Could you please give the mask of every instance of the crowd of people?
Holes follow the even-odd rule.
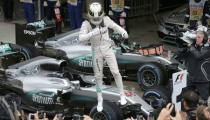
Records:
[[[187,82],[187,91],[183,93],[182,99],[181,104],[182,102],[182,107],[181,111],[180,111],[176,109],[175,115],[172,116],[174,107],[176,107],[174,105],[170,103],[164,108],[162,110],[159,115],[158,120],[210,120],[210,107],[208,106],[209,90],[209,83],[210,79],[209,75],[210,59],[210,48],[209,43],[210,43],[209,39],[208,34],[206,31],[197,29],[199,24],[200,24],[204,26],[208,26],[207,21],[209,18],[210,11],[209,8],[209,4],[208,0],[189,0],[189,6],[185,15],[185,22],[190,24],[189,25],[188,29],[196,31],[196,36],[192,44],[189,44],[182,52],[181,58],[183,59],[188,73]]]
[[[53,18],[56,22],[56,33],[61,33],[62,31],[62,22],[67,21],[67,25],[69,25],[70,30],[72,30],[80,28],[83,20],[86,19],[86,15],[85,14],[83,14],[88,12],[87,8],[89,3],[93,1],[95,1],[93,0],[40,0],[40,7],[41,13],[37,13],[41,15],[41,19],[53,20]],[[116,22],[120,24],[120,17],[124,17],[125,18],[129,8],[127,0],[100,0],[96,0],[102,3],[103,7],[107,9],[108,13],[115,21]],[[24,14],[26,22],[29,23],[34,22],[38,20],[38,16],[36,14],[38,11],[36,5],[38,4],[37,1],[33,0],[19,0],[23,10],[24,10]],[[5,22],[11,22],[14,18],[13,19],[14,10],[14,6],[15,0],[3,0],[3,6],[2,4],[4,14],[4,18]],[[116,2],[120,2],[120,5],[117,5]]]

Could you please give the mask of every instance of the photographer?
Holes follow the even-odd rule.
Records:
[[[210,47],[205,45],[208,39],[208,37],[206,33],[202,31],[197,31],[196,38],[196,39],[192,45],[190,45],[186,52],[185,56],[183,56],[183,58],[185,61],[187,70],[189,74],[188,75],[188,79],[187,84],[188,88],[193,89],[191,90],[197,89],[202,99],[207,102],[207,100],[209,96],[209,75],[206,73],[209,73],[205,70],[208,70],[210,66],[205,63],[209,63],[210,57]]]

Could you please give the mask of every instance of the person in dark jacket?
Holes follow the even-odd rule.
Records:
[[[74,30],[80,28],[82,24],[83,19],[82,15],[82,11],[83,5],[85,1],[83,0],[70,0],[66,1],[68,2],[68,14],[70,21],[70,30]]]
[[[53,18],[56,22],[56,28],[55,30],[57,34],[60,34],[62,31],[62,25],[61,27],[62,23],[62,22],[60,14],[60,1],[58,0],[47,0],[47,20],[53,20]],[[59,17],[57,16],[58,14],[59,16]]]
[[[198,20],[199,21],[203,24],[201,25],[207,26],[207,19],[210,18],[209,4],[208,0],[189,0],[189,6],[186,12],[185,17],[185,22],[188,23],[189,21],[190,25],[190,29],[196,29],[198,24]]]
[[[12,21],[13,19],[14,4],[14,1],[12,0],[3,0],[3,5],[4,19],[6,21]]]
[[[27,23],[31,23],[35,21],[35,5],[34,0],[20,0],[20,2],[23,2],[23,6],[24,10],[25,18],[27,22]]]
[[[210,47],[206,45],[206,43],[208,39],[208,37],[206,33],[202,31],[197,31],[196,39],[192,45],[189,48],[185,57],[187,72],[188,70],[188,77],[187,86],[190,88],[196,88],[198,91],[201,97],[206,102],[209,96],[209,79],[210,81],[209,72],[209,67],[210,67],[208,63],[210,62]]]

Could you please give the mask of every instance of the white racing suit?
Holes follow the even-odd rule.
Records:
[[[102,82],[103,74],[103,65],[105,59],[107,63],[115,80],[117,86],[120,92],[121,96],[124,95],[123,88],[122,77],[120,73],[119,72],[118,66],[115,55],[112,49],[112,41],[109,36],[108,28],[113,30],[123,35],[124,38],[128,38],[128,35],[126,31],[114,22],[107,16],[106,15],[103,19],[102,23],[94,28],[92,26],[90,22],[86,20],[82,24],[79,37],[79,40],[82,41],[90,40],[92,48],[93,61],[93,65],[94,73],[96,81],[97,87],[96,89],[98,97],[98,101],[103,101],[102,94],[102,86],[103,80]]]

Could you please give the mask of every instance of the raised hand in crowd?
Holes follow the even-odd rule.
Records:
[[[162,109],[159,115],[157,120],[182,120],[181,114],[180,114],[179,110],[176,109],[176,116],[174,117],[171,116],[171,114],[174,108],[174,105],[170,103],[166,106],[166,107]]]

